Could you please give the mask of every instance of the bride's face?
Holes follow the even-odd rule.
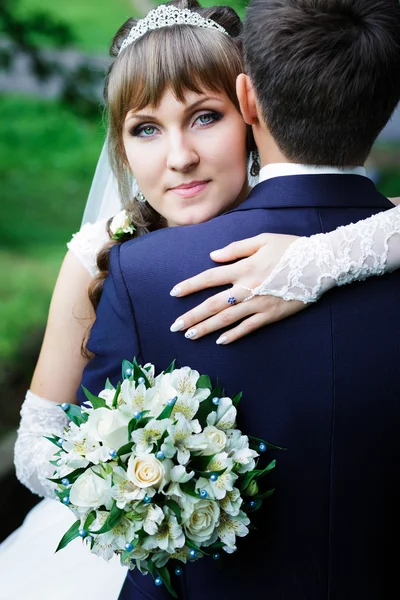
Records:
[[[131,111],[127,114],[124,125],[123,139],[128,162],[142,192],[151,206],[166,219],[169,226],[194,224],[206,221],[228,210],[243,201],[248,193],[246,143],[246,126],[239,112],[224,92],[207,91],[200,95],[188,91],[183,102],[178,101],[171,91],[167,89],[157,109],[149,106],[139,111]]]

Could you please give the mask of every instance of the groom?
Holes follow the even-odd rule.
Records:
[[[184,568],[181,596],[192,600],[267,598],[271,600],[383,600],[397,581],[400,523],[400,273],[333,290],[316,305],[292,319],[277,323],[222,349],[209,336],[191,344],[169,332],[169,324],[192,305],[193,299],[184,298],[178,303],[168,295],[174,284],[212,266],[208,253],[233,241],[266,232],[309,235],[334,229],[392,207],[389,201],[378,193],[362,168],[374,141],[400,99],[400,9],[398,0],[254,0],[248,10],[244,39],[247,75],[239,76],[238,92],[244,117],[253,127],[263,166],[260,182],[241,206],[205,224],[161,230],[112,249],[110,275],[106,282],[88,348],[96,354],[84,372],[83,385],[98,393],[107,377],[118,380],[122,358],[137,357],[139,363],[154,362],[159,371],[176,358],[179,366],[187,365],[222,382],[229,394],[243,390],[240,424],[244,431],[288,448],[276,454],[277,468],[270,480],[276,491],[255,516],[257,526],[220,570],[218,562],[205,558]],[[134,571],[127,579],[121,598],[168,598],[165,588],[156,588],[151,578]],[[200,292],[196,301],[204,300],[208,292]]]

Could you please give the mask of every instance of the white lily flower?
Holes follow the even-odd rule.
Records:
[[[222,452],[213,457],[207,467],[208,472],[214,472],[226,469],[224,473],[220,474],[215,481],[202,477],[200,477],[196,483],[196,490],[205,489],[207,492],[209,497],[213,499],[222,500],[228,491],[232,491],[234,484],[238,477],[239,476],[232,471],[233,462],[226,452]]]
[[[121,396],[123,400],[120,406],[121,412],[125,413],[132,417],[135,412],[141,412],[144,410],[144,406],[146,393],[146,387],[143,383],[136,386],[136,382],[126,379],[121,383]]]
[[[225,497],[220,501],[220,508],[228,514],[233,517],[237,516],[240,512],[240,508],[243,502],[240,492],[237,488],[233,488],[233,490],[227,492]]]
[[[158,548],[166,551],[170,554],[174,552],[176,548],[182,548],[185,543],[185,537],[182,528],[179,524],[175,515],[168,507],[164,506],[163,510],[165,517],[156,534],[145,537],[142,543],[142,547],[147,550],[157,549]]]
[[[191,454],[190,450],[197,450],[205,448],[207,445],[203,435],[194,435],[194,430],[198,432],[198,421],[189,422],[183,415],[179,414],[178,413],[176,421],[174,424],[168,427],[169,436],[165,440],[161,447],[166,457],[171,458],[177,453],[177,457],[179,464],[184,465],[189,461]]]
[[[232,401],[229,397],[225,397],[220,399],[218,406],[216,411],[211,412],[207,417],[207,424],[215,426],[225,431],[234,428],[236,420],[237,412],[236,408],[233,406]]]
[[[164,519],[164,514],[161,508],[154,504],[150,504],[147,508],[147,513],[143,523],[143,527],[144,531],[150,535],[154,535],[158,532],[159,527]]]
[[[153,419],[144,427],[132,432],[131,437],[132,441],[136,444],[136,454],[143,454],[152,453],[153,447],[162,436],[166,430],[172,423],[172,419],[163,419],[159,421]]]
[[[165,551],[161,551],[154,553],[153,557],[153,561],[157,568],[165,566],[167,562],[171,559],[177,560],[182,562],[182,563],[186,564],[189,558],[190,547],[185,546],[177,549],[171,554]]]
[[[86,422],[79,427],[72,422],[71,422],[68,429],[64,432],[64,439],[63,448],[68,454],[61,454],[59,462],[59,466],[69,466],[74,469],[78,468],[85,467],[89,464],[89,459],[86,458],[87,453],[92,452],[101,447],[100,446],[99,442],[90,436]]]
[[[112,408],[112,405],[115,394],[116,389],[103,389],[97,396],[105,400],[106,404],[109,408]]]
[[[115,551],[124,547],[126,543],[130,542],[136,537],[135,530],[135,524],[131,522],[127,519],[123,518],[120,523],[108,532],[94,536],[94,543],[92,552],[100,556],[107,561],[113,557]],[[90,529],[93,531],[99,530],[104,525],[109,513],[105,511],[97,511],[95,520],[92,524]]]
[[[155,493],[155,489],[144,489],[137,486],[128,479],[127,473],[122,467],[114,467],[113,472],[113,486],[110,493],[111,497],[115,499],[118,508],[124,509],[127,504],[133,501],[142,501],[146,494],[151,498]]]
[[[224,550],[229,553],[236,551],[236,536],[241,537],[245,537],[249,532],[247,525],[250,525],[250,520],[244,512],[240,511],[238,515],[234,517],[222,512],[220,518],[220,522],[218,528],[217,527],[218,534],[221,540],[225,545]]]

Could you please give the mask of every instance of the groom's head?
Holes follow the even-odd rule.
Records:
[[[244,32],[244,51],[247,76],[240,76],[238,82],[238,94],[246,121],[252,124],[263,162],[274,162],[285,159],[291,162],[320,165],[347,166],[364,164],[375,139],[387,122],[400,99],[400,0],[252,0],[248,9]]]

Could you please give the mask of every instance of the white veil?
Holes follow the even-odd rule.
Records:
[[[122,207],[117,182],[112,171],[109,161],[108,154],[108,137],[103,146],[97,165],[91,186],[83,216],[81,226],[88,222],[92,223],[105,218],[110,218],[120,211]]]

